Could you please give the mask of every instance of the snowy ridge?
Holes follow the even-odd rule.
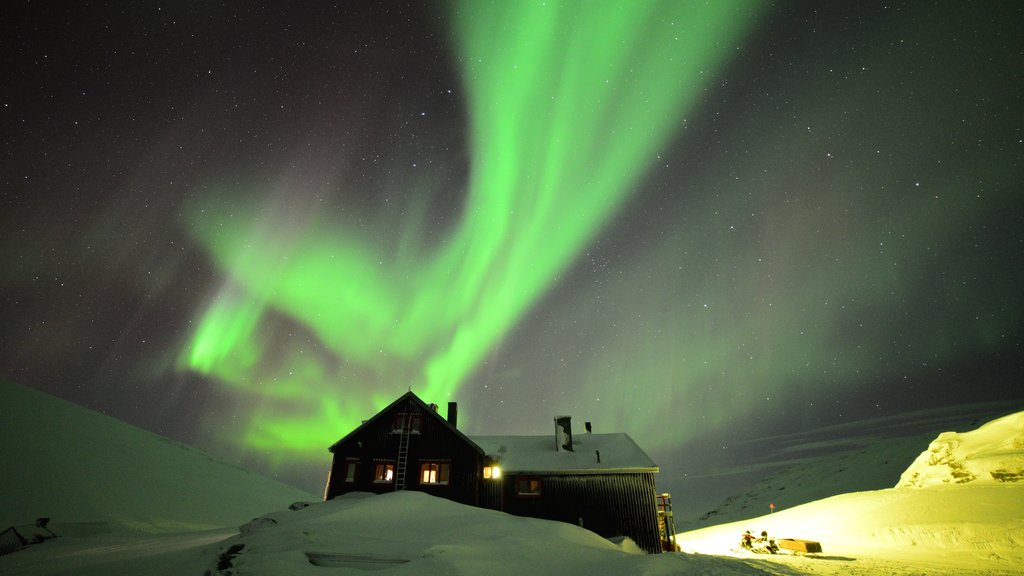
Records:
[[[790,463],[782,469],[760,481],[746,492],[729,497],[695,521],[676,522],[680,528],[694,529],[751,517],[769,512],[769,505],[773,503],[778,511],[840,494],[891,487],[894,480],[934,434],[926,434],[875,442],[851,451],[844,451],[815,458],[800,459]]]
[[[1021,574],[1024,563],[1024,482],[1011,481],[1018,475],[1024,450],[1020,437],[1024,411],[992,421],[969,433],[942,433],[905,472],[899,487],[838,495],[776,513],[680,534],[679,540],[684,550],[709,554],[734,554],[738,537],[745,529],[757,533],[764,529],[774,536],[819,540],[826,555],[857,562],[840,569],[820,563],[796,564],[798,559],[772,558],[776,561],[799,566],[804,574]]]
[[[233,527],[252,517],[313,496],[218,459],[205,452],[170,440],[46,394],[5,381],[0,381],[0,459],[5,469],[0,478],[0,530],[8,526],[30,524],[40,517],[51,517],[55,533],[65,535],[119,531],[162,533]]]
[[[679,501],[676,524],[682,530],[690,530],[756,516],[769,511],[769,504],[775,504],[776,512],[840,494],[893,487],[926,446],[945,430],[969,430],[1018,410],[1020,405],[1010,403],[980,403],[971,405],[923,410],[903,415],[854,422],[788,435],[761,438],[751,441],[754,454],[729,469],[711,470],[702,485],[686,486],[675,495]],[[698,498],[719,479],[718,485],[734,484],[732,493],[715,492],[719,499],[708,500]],[[746,483],[736,483],[733,478],[748,477]]]
[[[951,483],[959,484],[974,483],[1000,483],[1024,481],[1024,412],[1018,412],[990,422],[973,431],[963,433],[945,432],[929,444],[928,449],[921,453],[901,477],[897,487],[907,487],[920,488]]]

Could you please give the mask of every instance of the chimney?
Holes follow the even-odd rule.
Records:
[[[571,429],[571,416],[557,416],[555,419],[556,451],[563,450],[573,452],[573,447]]]
[[[453,427],[457,427],[457,417],[458,415],[457,402],[448,402],[447,420]]]

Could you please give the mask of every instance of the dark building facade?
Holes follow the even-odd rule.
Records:
[[[469,505],[479,505],[478,491],[485,457],[482,450],[455,428],[456,408],[454,404],[449,406],[449,420],[442,418],[435,409],[410,392],[404,395],[329,448],[334,456],[325,497],[329,499],[341,494],[356,491],[383,493],[398,490],[417,490]]]
[[[418,490],[465,504],[489,508],[517,515],[562,521],[580,525],[604,537],[627,536],[652,554],[663,550],[659,534],[654,475],[659,469],[627,434],[593,434],[589,432],[573,437],[569,417],[556,418],[555,436],[465,436],[456,427],[457,406],[450,402],[447,419],[440,417],[435,406],[428,405],[410,391],[329,448],[334,458],[325,494],[327,499],[353,491],[381,493],[399,490]]]

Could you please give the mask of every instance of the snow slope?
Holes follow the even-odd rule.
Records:
[[[350,494],[300,510],[275,513],[245,526],[241,535],[220,544],[215,558],[229,558],[231,566],[220,571],[212,564],[211,573],[244,576],[286,576],[317,573],[357,574],[370,569],[386,569],[389,574],[430,575],[612,574],[659,575],[680,574],[732,575],[765,574],[762,570],[735,559],[676,554],[647,555],[628,540],[618,546],[589,531],[570,524],[514,516],[495,511],[466,506],[418,492],[410,491],[380,495]],[[317,571],[311,564],[339,572]]]
[[[257,515],[287,506],[294,501],[313,499],[317,497],[221,461],[205,453],[40,392],[0,380],[0,460],[5,468],[0,476],[0,530],[12,525],[30,524],[40,517],[51,517],[55,532],[109,531],[176,532],[235,527]]]
[[[980,403],[976,404],[925,410],[899,415],[846,423],[794,434],[751,439],[748,446],[736,448],[744,456],[730,466],[691,475],[688,484],[673,494],[676,505],[676,525],[681,530],[691,530],[759,515],[769,511],[769,504],[775,504],[777,511],[840,494],[893,487],[899,477],[936,435],[945,430],[967,430],[1020,409],[1019,403]],[[710,495],[718,495],[718,505],[711,506],[715,501]],[[667,485],[668,481],[659,481],[659,487]]]
[[[764,557],[766,562],[782,562],[807,574],[905,574],[916,573],[959,574],[1024,574],[1024,482],[1011,480],[1021,477],[1024,443],[1019,442],[1024,430],[1024,411],[993,421],[970,433],[942,433],[904,474],[900,487],[839,495],[777,513],[680,534],[679,539],[684,550],[713,554],[743,555],[735,550],[742,531],[749,530],[756,534],[764,530],[776,537],[792,537],[820,541],[825,559]],[[963,471],[974,477],[974,481],[964,481]],[[1008,472],[993,476],[992,471]]]
[[[769,505],[773,504],[780,511],[806,503],[845,493],[890,487],[907,465],[935,433],[873,442],[851,451],[840,450],[836,453],[812,458],[801,458],[758,482],[748,490],[728,498],[696,520],[677,522],[680,529],[692,529],[739,520],[769,512]]]
[[[1024,481],[1024,412],[1018,412],[990,422],[973,431],[964,433],[946,432],[939,435],[902,475],[897,487],[928,487],[949,483],[995,484]]]
[[[0,558],[0,573],[9,576],[98,576],[125,575],[168,576],[209,574],[213,576],[288,576],[361,573],[378,570],[393,574],[461,576],[543,574],[629,574],[639,576],[695,575],[722,576],[749,576],[771,574],[748,560],[679,554],[646,555],[628,540],[618,545],[571,524],[511,516],[504,513],[467,506],[411,490],[381,495],[351,494],[295,510],[283,510],[255,519],[242,527],[242,534],[210,533],[101,536],[80,539],[58,538]]]

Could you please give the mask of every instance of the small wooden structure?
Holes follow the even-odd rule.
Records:
[[[792,539],[787,538],[777,540],[777,544],[781,549],[788,550],[794,553],[800,554],[815,553],[822,553],[822,548],[820,542],[798,539]]]
[[[467,436],[457,429],[457,405],[449,402],[447,419],[441,417],[434,405],[428,405],[410,391],[330,447],[334,457],[324,499],[353,491],[386,492],[398,490],[418,490],[466,504],[503,511],[515,515],[557,520],[579,525],[605,537],[627,536],[650,553],[662,552],[654,476],[659,469],[635,442],[625,433],[593,434],[587,422],[587,433],[572,437],[570,417],[562,416],[555,418],[555,436]]]

